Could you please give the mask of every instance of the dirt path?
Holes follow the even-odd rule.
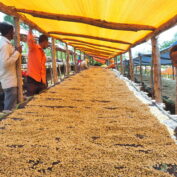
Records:
[[[22,177],[31,176],[36,177],[40,176],[73,177],[109,177],[113,176],[124,177],[164,177],[173,176],[168,173],[154,169],[153,166],[167,171],[168,166],[166,164],[177,164],[177,147],[169,135],[165,127],[158,122],[150,113],[147,107],[137,100],[133,94],[129,91],[124,82],[116,78],[114,74],[110,71],[99,68],[91,68],[67,79],[63,82],[44,93],[35,97],[24,109],[18,110],[6,119],[0,122],[0,177]]]

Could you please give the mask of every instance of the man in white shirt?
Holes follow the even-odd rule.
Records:
[[[17,101],[17,83],[16,64],[17,59],[18,61],[19,56],[22,51],[22,48],[20,47],[17,49],[14,48],[10,42],[13,38],[14,30],[13,26],[7,23],[0,23],[0,32],[2,36],[1,35],[0,44],[0,80],[1,84],[4,94],[4,111],[12,110],[14,107]]]

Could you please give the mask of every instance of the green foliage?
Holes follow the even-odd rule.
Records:
[[[6,15],[4,17],[4,21],[7,22],[8,22],[14,25],[14,18],[12,16]]]
[[[101,63],[94,60],[93,59],[93,64],[91,65],[97,66],[101,66],[102,64]]]
[[[12,23],[10,24],[14,25],[14,18],[12,16],[6,15],[4,17],[4,21],[7,22]],[[29,26],[23,23],[20,23],[20,27],[26,30],[29,30]]]
[[[46,56],[51,57],[52,55],[51,56],[51,52],[50,48],[46,48],[48,49],[45,49],[45,52]]]
[[[175,42],[177,41],[177,33],[175,34],[173,39],[169,41],[164,41],[160,46],[160,50],[162,50],[169,47]]]

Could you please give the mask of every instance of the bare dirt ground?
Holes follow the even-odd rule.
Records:
[[[0,122],[0,147],[1,151],[0,156],[0,177],[10,177],[31,176],[38,177],[42,176],[63,177],[111,177],[115,176],[120,177],[171,177],[176,175],[175,169],[177,164],[177,147],[169,135],[165,126],[159,123],[157,119],[149,112],[149,108],[137,99],[132,92],[130,92],[125,83],[117,78],[112,71],[101,69],[103,68],[91,68],[67,79],[60,84],[35,97],[24,109],[17,110],[6,118]]]

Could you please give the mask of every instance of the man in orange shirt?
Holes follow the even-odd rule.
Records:
[[[46,69],[45,65],[46,61],[46,57],[44,52],[43,49],[46,49],[48,46],[48,37],[45,35],[41,35],[39,38],[39,44],[36,44],[34,38],[32,34],[32,30],[30,29],[27,39],[27,43],[29,48],[28,57],[27,76],[27,96],[32,96],[32,95],[40,93],[43,90],[47,88],[46,79]]]

